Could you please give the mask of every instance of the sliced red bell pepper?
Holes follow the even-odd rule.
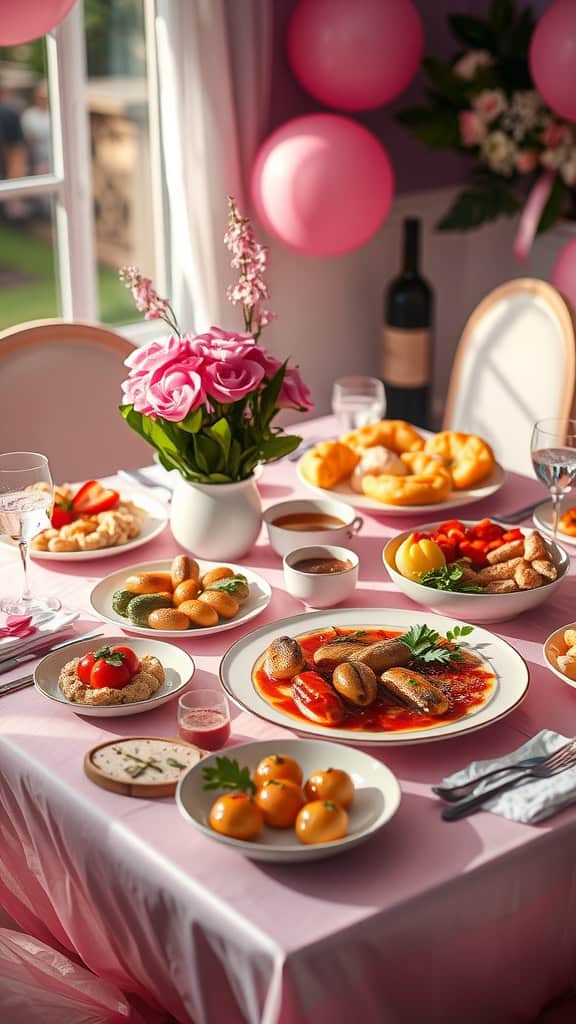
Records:
[[[72,505],[73,511],[76,515],[92,515],[115,508],[118,504],[120,499],[119,493],[112,489],[105,487],[97,481],[91,480],[82,485],[74,497]]]
[[[484,542],[480,540],[464,540],[460,545],[460,556],[469,558],[474,566],[481,566],[486,564],[486,546]]]
[[[506,543],[515,541],[523,539],[524,535],[520,529],[516,528],[505,532],[502,537],[502,541]]]

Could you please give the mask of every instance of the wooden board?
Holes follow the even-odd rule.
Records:
[[[107,790],[123,795],[140,798],[153,798],[170,796],[174,795],[179,780],[185,772],[202,758],[205,752],[194,745],[177,738],[172,739],[164,737],[125,737],[100,743],[86,752],[84,759],[84,771],[88,778],[97,785]],[[189,762],[188,767],[180,772],[178,778],[168,781],[160,779],[157,783],[149,778],[145,781],[137,779],[129,779],[125,780],[114,778],[93,761],[97,752],[109,747],[122,747],[126,745],[151,741],[171,745],[195,752],[197,756]]]

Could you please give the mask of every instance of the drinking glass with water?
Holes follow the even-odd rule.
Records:
[[[334,382],[332,394],[332,410],[338,421],[338,426],[341,432],[349,432],[377,421],[385,416],[386,402],[384,385],[379,379],[371,377],[351,376],[338,379]]]
[[[552,499],[553,521],[553,535],[556,540],[562,498],[569,493],[576,481],[576,420],[565,420],[554,418],[549,418],[537,422],[533,431],[531,445],[532,460],[536,476],[548,487]]]

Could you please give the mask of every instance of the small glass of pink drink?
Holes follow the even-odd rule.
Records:
[[[197,746],[202,749],[211,751],[220,749],[230,737],[230,715],[228,702],[224,693],[216,689],[198,689],[189,691],[180,697],[178,703],[178,734],[181,739]]]

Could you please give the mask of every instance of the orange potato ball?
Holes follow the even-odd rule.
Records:
[[[293,825],[299,811],[306,801],[299,785],[288,779],[269,779],[256,793],[255,802],[262,812],[265,824],[274,828],[287,828]]]
[[[193,599],[182,602],[177,609],[187,615],[191,623],[196,626],[203,627],[209,627],[217,625],[219,620],[217,612],[209,604],[203,603],[198,600]]]
[[[259,807],[244,793],[239,792],[224,795],[218,798],[213,805],[209,814],[209,824],[213,830],[223,835],[242,840],[252,840],[260,833],[263,823],[263,815]]]
[[[239,601],[233,596],[221,591],[215,591],[207,590],[200,594],[198,600],[209,605],[215,609],[219,617],[226,619],[231,619],[238,613],[240,606]]]
[[[333,801],[318,800],[305,804],[300,810],[296,819],[295,828],[296,834],[300,842],[306,845],[320,844],[337,840],[345,837],[348,833],[348,827],[349,821],[347,812],[341,805]]]
[[[285,755],[279,754],[274,754],[268,756],[261,760],[254,771],[253,780],[257,788],[263,787],[264,783],[272,779],[288,779],[296,783],[299,787],[302,785],[303,775],[301,768],[295,760]]]
[[[222,579],[234,576],[233,570],[227,567],[221,566],[223,567],[217,567],[206,572],[202,577],[201,581],[203,590],[212,583]]]
[[[173,595],[174,604],[178,606],[185,601],[194,599],[198,596],[200,589],[199,581],[190,578],[178,584],[174,590]]]
[[[304,791],[309,801],[319,800],[324,801],[331,801],[339,803],[342,807],[347,808],[353,803],[355,788],[351,778],[344,770],[330,768],[324,771],[319,771],[310,776],[305,786]]]

